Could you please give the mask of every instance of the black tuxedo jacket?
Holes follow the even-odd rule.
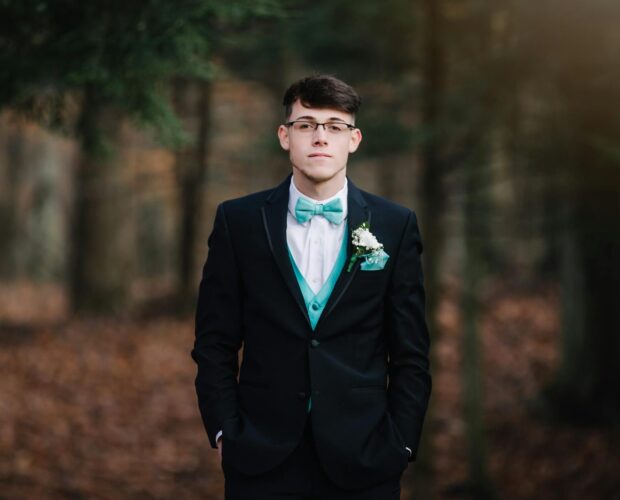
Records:
[[[196,387],[201,415],[213,448],[217,431],[223,430],[223,461],[247,474],[258,475],[275,467],[291,453],[300,440],[305,423],[309,396],[312,400],[311,420],[318,454],[327,473],[340,487],[353,489],[375,485],[400,474],[415,457],[431,388],[428,357],[429,337],[424,316],[423,276],[420,258],[422,246],[414,212],[361,190],[348,182],[348,259],[314,332],[311,328],[306,308],[289,259],[285,236],[290,176],[279,187],[220,204],[217,211],[199,292],[196,320],[196,338],[192,355],[198,366]],[[359,260],[349,273],[347,267],[352,250],[351,231],[367,220],[371,229],[390,257],[381,271],[361,271]],[[243,345],[243,360],[239,371],[238,352]],[[414,452],[410,458],[406,446]]]

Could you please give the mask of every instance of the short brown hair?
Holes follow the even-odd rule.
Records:
[[[283,103],[285,110],[285,117],[287,118],[291,116],[293,104],[298,100],[306,107],[317,108],[330,108],[334,109],[355,115],[361,105],[361,98],[353,88],[344,82],[330,75],[317,75],[304,78],[292,84],[284,94]]]

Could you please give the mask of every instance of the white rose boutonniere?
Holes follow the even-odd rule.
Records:
[[[373,271],[383,269],[389,257],[389,255],[383,250],[383,246],[371,232],[368,222],[364,222],[352,232],[352,242],[355,250],[350,260],[347,268],[347,272],[351,271],[355,263],[358,259],[363,258],[364,260],[361,265],[361,269],[365,271]]]

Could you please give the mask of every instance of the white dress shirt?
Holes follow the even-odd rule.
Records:
[[[335,264],[345,236],[345,221],[348,213],[347,200],[348,187],[346,177],[343,188],[333,196],[324,200],[316,200],[300,193],[291,177],[288,206],[286,235],[289,250],[300,272],[313,292],[318,293],[330,275]],[[295,216],[296,203],[300,196],[318,203],[326,203],[339,197],[343,208],[343,223],[339,224],[332,223],[322,216],[318,215],[303,223],[298,222]]]

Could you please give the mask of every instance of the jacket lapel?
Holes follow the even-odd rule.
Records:
[[[347,272],[349,262],[354,250],[351,235],[353,231],[366,221],[370,223],[372,215],[359,189],[348,179],[348,194],[347,198],[348,210],[348,214],[347,218],[348,222],[347,233],[345,236],[347,239],[347,259],[323,312],[316,326],[315,331],[317,330],[333,310],[349,287],[360,266],[360,262],[357,261],[351,271]]]
[[[310,326],[310,321],[303,297],[289,258],[286,234],[289,191],[291,174],[270,194],[261,210],[264,224],[269,245],[279,269],[287,286],[292,294],[302,313]]]

